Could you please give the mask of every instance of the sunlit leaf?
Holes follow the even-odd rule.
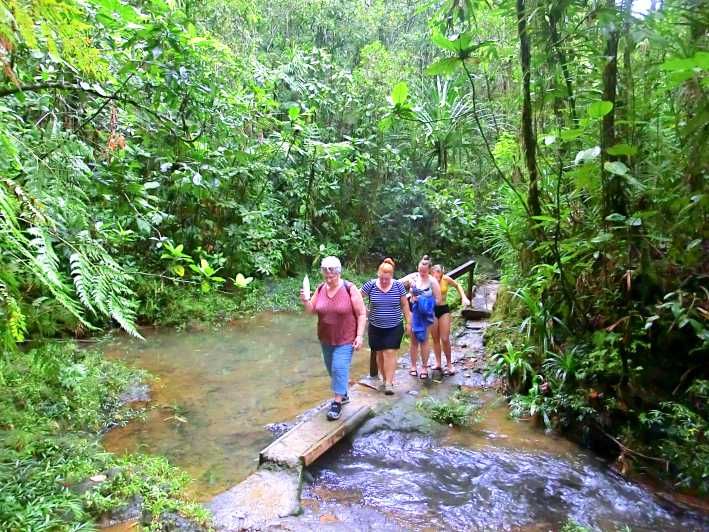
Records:
[[[592,118],[601,118],[611,112],[613,108],[613,103],[605,100],[600,100],[602,101],[597,101],[590,104],[587,109],[587,114]]]
[[[614,145],[607,149],[607,153],[613,156],[633,156],[637,154],[638,150],[635,146],[625,143],[620,143]]]
[[[408,97],[408,87],[406,83],[402,81],[398,83],[393,87],[391,95],[391,100],[394,105],[400,105],[405,103]]]
[[[432,64],[426,69],[426,73],[433,76],[436,75],[440,75],[442,76],[452,74],[459,67],[461,63],[460,59],[456,57],[448,58],[441,59]]]

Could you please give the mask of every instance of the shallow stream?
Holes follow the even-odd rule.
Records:
[[[144,421],[136,420],[124,427],[110,431],[104,438],[104,446],[111,452],[139,451],[164,455],[173,463],[186,470],[195,480],[191,492],[202,501],[238,483],[256,469],[258,452],[272,441],[273,434],[264,428],[266,424],[290,420],[329,397],[329,382],[322,363],[313,317],[301,314],[283,313],[263,313],[251,319],[246,319],[220,328],[201,331],[149,330],[142,331],[147,341],[122,337],[104,349],[108,356],[145,369],[159,378],[153,385],[151,406]],[[360,375],[369,370],[369,353],[361,350],[354,361],[353,375]]]
[[[549,435],[527,423],[508,420],[506,407],[492,391],[481,394],[483,419],[471,428],[461,429],[438,425],[421,416],[414,406],[418,397],[406,395],[389,410],[366,422],[352,438],[336,446],[310,469],[303,491],[304,515],[283,520],[283,529],[402,530],[557,530],[569,519],[597,529],[614,530],[627,524],[633,530],[709,530],[709,517],[682,510],[660,499],[648,489],[621,478],[597,457],[564,439]],[[299,314],[267,313],[219,329],[200,332],[148,331],[145,342],[122,338],[106,347],[107,355],[146,369],[160,378],[152,387],[152,403],[145,419],[107,433],[104,444],[111,452],[140,451],[166,455],[170,461],[188,471],[196,479],[191,491],[201,501],[238,483],[256,469],[258,452],[275,438],[263,425],[290,420],[329,397],[329,381],[322,366],[313,318]],[[368,350],[361,350],[356,358],[352,375],[363,375],[368,371]]]

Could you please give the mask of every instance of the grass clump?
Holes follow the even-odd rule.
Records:
[[[115,456],[101,448],[100,432],[120,417],[130,416],[118,397],[127,386],[142,379],[143,373],[104,359],[100,352],[77,349],[74,345],[56,343],[26,352],[5,352],[0,359],[0,507],[0,530],[73,530],[92,527],[104,512],[121,507],[130,497],[141,496],[143,514],[153,516],[148,526],[159,529],[161,514],[169,510],[201,523],[206,523],[207,515],[204,509],[182,498],[179,493],[189,480],[185,474],[170,466],[164,458],[139,455]]]
[[[431,419],[439,423],[456,426],[469,426],[479,421],[479,417],[478,413],[480,406],[477,395],[458,389],[444,401],[429,396],[417,402],[416,406],[418,410]]]

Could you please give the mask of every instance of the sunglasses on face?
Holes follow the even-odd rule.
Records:
[[[338,267],[321,267],[320,269],[322,273],[339,274],[340,272],[340,268]]]

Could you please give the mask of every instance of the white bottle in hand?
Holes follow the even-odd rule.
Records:
[[[310,295],[310,282],[307,273],[304,277],[302,285],[304,296],[306,300],[309,300],[311,296]]]

